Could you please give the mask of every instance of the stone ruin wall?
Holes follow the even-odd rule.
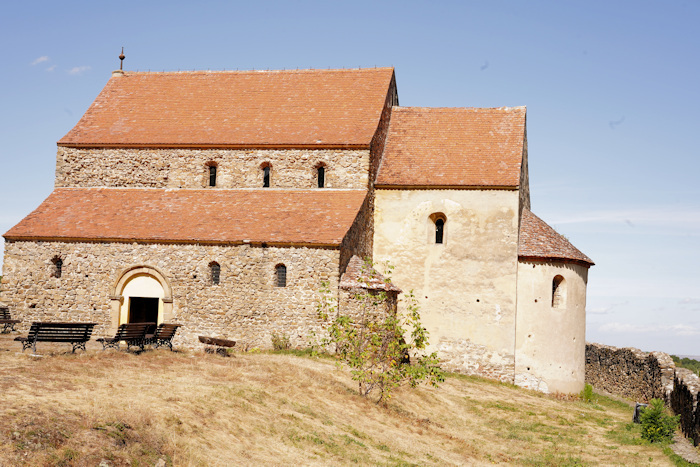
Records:
[[[105,335],[111,321],[110,297],[115,295],[114,287],[123,270],[138,265],[154,267],[165,276],[172,289],[174,322],[184,324],[176,336],[175,345],[195,345],[200,334],[239,340],[242,349],[255,347],[270,348],[272,332],[288,336],[294,347],[306,347],[312,330],[322,335],[324,328],[317,315],[316,307],[322,280],[329,281],[332,289],[337,290],[339,278],[339,253],[337,249],[295,247],[255,247],[247,245],[220,246],[187,244],[87,243],[7,241],[5,247],[1,300],[7,304],[16,318],[22,320],[19,330],[25,333],[32,321],[51,321],[96,322],[95,337]],[[275,266],[283,262],[287,268],[287,287],[275,287]],[[221,265],[220,284],[211,284],[209,265],[213,260]],[[53,268],[52,259],[58,255],[63,259],[63,272],[60,278],[52,277]]]
[[[674,380],[674,388],[670,396],[670,405],[674,412],[680,415],[680,425],[683,432],[687,437],[693,440],[694,446],[700,444],[700,410],[697,403],[700,396],[700,378],[690,370],[683,368],[677,368]]]
[[[619,348],[598,344],[586,343],[586,358],[585,381],[597,389],[646,403],[653,398],[659,398],[668,401],[669,394],[673,388],[673,380],[675,372],[675,366],[670,356],[661,352],[646,353],[634,348]]]
[[[207,164],[214,162],[217,166],[216,188],[263,188],[262,164],[267,163],[271,165],[271,188],[317,189],[317,168],[320,163],[325,164],[325,188],[356,189],[367,189],[370,159],[369,150],[258,149],[235,150],[211,149],[90,149],[59,147],[57,153],[55,187],[132,187],[201,189],[209,186],[209,169]]]
[[[635,348],[620,348],[587,342],[586,349],[586,382],[599,390],[645,403],[654,398],[663,399],[680,418],[681,428],[684,434],[693,440],[696,446],[700,441],[700,413],[697,402],[700,395],[700,378],[691,371],[683,368],[676,368],[672,359],[668,354],[661,352],[653,352],[647,353]]]

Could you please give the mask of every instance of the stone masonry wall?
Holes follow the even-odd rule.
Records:
[[[371,161],[369,173],[372,187],[373,187],[382,158],[391,118],[392,107],[399,105],[395,79],[392,79],[389,91],[385,100],[384,106],[377,129],[373,137],[371,144]]]
[[[630,398],[640,402],[647,402],[653,398],[660,398],[668,402],[673,387],[673,380],[675,372],[675,366],[670,356],[661,352],[646,353],[634,348],[619,348],[593,343],[586,343],[586,358],[585,381],[598,389],[614,394]]]
[[[373,220],[373,193],[369,193],[365,199],[361,208],[351,227],[346,234],[341,244],[340,253],[340,271],[341,277],[344,272],[351,257],[355,255],[363,259],[372,258]]]
[[[693,440],[696,446],[700,443],[700,409],[697,402],[700,395],[700,378],[688,369],[676,368],[670,355],[660,352],[646,353],[634,348],[617,348],[589,342],[586,346],[586,382],[598,389],[646,403],[653,398],[663,399],[680,418],[681,429],[686,436]]]
[[[57,153],[55,187],[134,187],[171,188],[201,188],[209,186],[209,163],[217,164],[217,175],[216,188],[263,188],[262,164],[267,163],[271,165],[271,188],[291,188],[304,189],[317,188],[317,166],[325,163],[325,188],[368,189],[369,159],[369,150],[301,150],[276,150],[254,149],[250,150],[186,149],[86,149],[59,147]]]
[[[272,332],[289,336],[293,346],[306,346],[311,331],[323,332],[323,327],[317,316],[316,307],[321,281],[329,281],[332,289],[337,290],[338,283],[339,251],[335,249],[309,248],[253,247],[246,245],[221,246],[123,243],[78,243],[6,241],[1,300],[7,303],[13,315],[22,320],[20,328],[24,333],[32,321],[47,320],[97,322],[96,336],[104,335],[111,321],[110,297],[120,292],[113,290],[122,272],[129,267],[140,265],[154,267],[164,275],[172,290],[174,321],[184,325],[177,334],[176,344],[194,344],[200,334],[237,339],[242,347],[270,348]],[[287,287],[275,287],[275,266],[281,263],[287,266]],[[221,265],[220,284],[211,285],[209,265],[213,260]],[[52,277],[52,259],[58,255],[63,259],[63,272],[60,278]]]
[[[674,380],[674,388],[670,396],[670,403],[671,407],[675,413],[680,415],[680,425],[682,430],[686,436],[693,440],[696,447],[700,442],[700,410],[698,406],[698,400],[700,396],[700,378],[690,370],[683,368],[677,368]]]
[[[515,360],[513,355],[503,355],[486,346],[475,343],[468,339],[453,339],[442,337],[436,343],[440,358],[441,367],[446,370],[465,374],[476,375],[513,384],[515,371]]]

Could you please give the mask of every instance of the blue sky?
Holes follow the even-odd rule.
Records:
[[[186,2],[170,1],[130,2],[6,2],[0,17],[1,68],[0,89],[0,229],[3,233],[33,210],[53,189],[56,142],[75,124],[118,66],[120,49],[124,45],[126,70],[261,69],[395,66],[401,106],[466,107],[527,106],[532,209],[596,262],[589,275],[587,341],[688,355],[700,355],[700,163],[697,139],[700,132],[700,60],[700,2],[596,1],[574,2],[470,1],[450,2],[383,1]]]

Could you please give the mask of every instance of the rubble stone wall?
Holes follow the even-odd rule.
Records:
[[[15,317],[23,321],[18,328],[25,333],[32,321],[97,322],[95,336],[108,335],[115,319],[112,300],[125,300],[115,288],[124,271],[137,266],[152,267],[164,276],[172,293],[172,320],[183,325],[177,334],[175,343],[181,345],[196,344],[198,334],[238,340],[242,348],[251,347],[270,348],[272,332],[288,336],[293,346],[306,347],[311,332],[323,333],[324,328],[317,315],[316,306],[322,281],[328,281],[332,290],[337,290],[339,278],[339,250],[330,248],[229,246],[185,244],[6,241],[1,300],[6,303]],[[279,263],[287,267],[287,287],[277,287],[275,268]],[[220,284],[213,284],[209,264],[214,261],[220,264]],[[54,277],[55,268],[52,259],[58,256],[63,260],[62,277]]]
[[[683,432],[688,438],[692,439],[696,447],[700,442],[700,411],[697,403],[700,396],[700,378],[690,370],[683,368],[677,368],[674,380],[674,388],[670,396],[670,403],[671,407],[675,413],[680,415],[680,425]]]
[[[655,352],[647,353],[635,348],[619,348],[593,343],[586,343],[586,358],[585,381],[600,390],[633,399],[639,402],[647,402],[653,398],[658,398],[668,401],[673,387],[673,380],[675,372],[675,366],[670,356],[661,352]]]
[[[700,443],[700,412],[697,401],[700,396],[700,378],[688,369],[676,368],[670,355],[660,352],[646,353],[634,348],[617,348],[589,342],[586,346],[586,382],[601,390],[642,402],[647,402],[653,398],[663,399],[680,418],[682,432],[697,445]]]
[[[140,187],[163,188],[205,188],[209,186],[209,165],[217,165],[216,188],[263,188],[263,172],[261,166],[266,163],[270,165],[270,188],[318,188],[317,167],[323,163],[325,167],[325,188],[368,189],[370,159],[369,150],[327,149],[323,150],[301,149],[249,149],[245,150],[201,149],[91,149],[59,147],[57,153],[55,187]]]

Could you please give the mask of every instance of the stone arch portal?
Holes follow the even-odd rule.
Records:
[[[134,312],[133,304],[140,304],[157,303],[157,314],[156,323],[173,321],[173,306],[172,291],[169,283],[161,272],[154,267],[146,266],[135,266],[122,271],[114,285],[111,300],[110,332],[116,332],[119,325],[139,318],[129,315]]]

